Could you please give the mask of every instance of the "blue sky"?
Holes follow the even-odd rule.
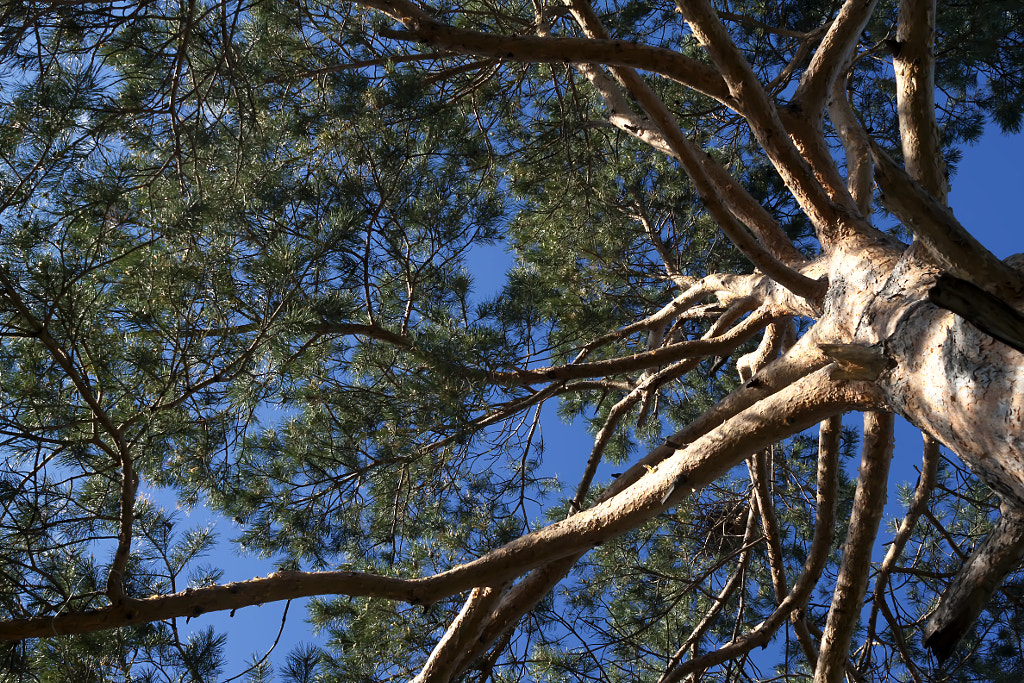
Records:
[[[967,148],[952,181],[950,204],[961,223],[1001,259],[1024,250],[1021,201],[1024,192],[1024,134],[1006,137],[991,128],[977,145]],[[233,618],[224,613],[209,615],[193,621],[189,626],[201,628],[210,625],[228,634],[229,667],[223,672],[222,681],[240,673],[253,650],[265,651],[272,644],[280,626],[284,602],[238,610]],[[545,421],[545,469],[573,487],[590,452],[591,440],[581,426],[565,426],[553,415],[553,406]],[[921,458],[921,436],[916,429],[901,420],[897,428],[896,452],[890,476],[889,517],[899,517],[902,513],[895,495],[895,485],[902,483],[914,484]],[[252,557],[238,558],[227,548],[206,560],[223,568],[225,581],[243,580],[273,572],[272,564]],[[300,600],[290,606],[287,625],[271,660],[278,668],[297,643],[314,641],[305,622],[305,610]],[[477,255],[478,266],[474,281],[478,292],[494,291],[500,284],[508,261],[500,245],[480,250]],[[221,541],[226,541],[237,533],[230,521],[218,518],[200,507],[189,514],[185,525],[214,524]]]

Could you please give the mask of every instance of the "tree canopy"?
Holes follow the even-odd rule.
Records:
[[[1024,261],[994,258],[947,209],[946,193],[963,145],[977,139],[988,121],[1018,132],[1024,112],[1024,9],[1018,0],[719,1],[268,0],[0,1],[0,678],[12,681],[212,681],[224,678],[224,638],[211,628],[185,636],[181,624],[210,612],[311,596],[308,619],[326,644],[295,649],[282,667],[256,660],[245,680],[353,681],[1018,680],[1022,672],[1024,526]],[[155,487],[233,519],[236,551],[272,558],[280,570],[266,577],[230,576],[203,558],[219,541],[152,500]],[[896,413],[925,431],[920,480],[912,490],[891,491],[905,517],[878,536]],[[588,427],[592,452],[556,454],[581,464],[579,481],[557,481],[544,467],[543,423],[554,417]],[[507,248],[512,264],[497,292],[482,294],[473,279],[480,246]]]

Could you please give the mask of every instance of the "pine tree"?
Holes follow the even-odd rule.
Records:
[[[251,681],[755,680],[1017,680],[1021,674],[1024,372],[1023,260],[995,258],[955,218],[945,203],[951,169],[988,120],[1017,132],[1024,112],[1024,11],[1018,2],[713,2],[705,0],[544,3],[274,0],[21,1],[0,3],[0,478],[0,666],[7,681],[215,681],[224,672],[225,637],[210,627],[185,637],[180,623],[216,611],[312,596],[309,618],[328,644],[295,649],[279,669],[256,659]],[[237,550],[274,558],[280,571],[248,581],[202,563],[218,539],[151,502],[150,487],[171,489],[184,506],[206,505],[238,525]],[[899,495],[906,517],[879,536],[896,414],[925,433],[920,480]],[[544,407],[593,433],[580,481],[554,481],[542,467]],[[503,244],[514,261],[499,292],[482,298],[474,288],[474,248]]]

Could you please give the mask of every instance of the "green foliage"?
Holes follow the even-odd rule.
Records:
[[[567,490],[543,468],[543,439],[535,428],[545,397],[500,373],[571,362],[588,342],[655,312],[680,293],[680,282],[714,273],[751,273],[753,267],[724,239],[677,163],[604,123],[606,113],[593,86],[568,64],[523,65],[430,51],[395,37],[390,23],[369,9],[314,0],[233,2],[52,3],[32,0],[0,7],[0,441],[0,619],[15,619],[102,607],[120,523],[125,452],[144,485],[170,488],[184,506],[205,505],[237,523],[238,537],[218,540],[209,529],[181,530],[182,520],[138,496],[125,590],[137,598],[233,580],[203,559],[228,544],[288,567],[362,570],[397,576],[430,575],[480,555],[566,513]],[[733,572],[751,497],[747,472],[738,470],[669,513],[589,554],[569,580],[467,675],[467,680],[638,680],[657,676]],[[256,660],[247,681],[377,681],[412,677],[460,607],[455,598],[423,610],[378,599],[314,599],[308,617],[327,645],[299,647],[278,668]],[[172,622],[7,644],[0,651],[0,681],[213,681],[225,672],[225,637],[209,627],[185,637]],[[955,161],[957,144],[976,139],[986,118],[1018,131],[1024,99],[1019,2],[941,4],[939,83],[946,154]],[[818,249],[808,222],[737,116],[677,83],[651,80],[684,129],[751,191],[808,256]],[[949,465],[933,506],[935,523],[920,522],[896,587],[905,624],[927,612],[958,560],[950,542],[966,547],[983,532],[994,506],[977,482]],[[707,358],[693,372],[657,387],[652,406],[630,408],[604,454],[606,463],[628,463],[737,387],[735,360]],[[781,75],[806,32],[829,20],[822,2],[729,2],[735,39],[766,83]],[[801,572],[814,520],[815,447],[801,435],[773,449],[772,478],[788,576]],[[850,87],[858,113],[879,142],[898,150],[891,64],[881,55],[896,10],[885,2],[864,37]],[[950,681],[1020,675],[1018,576],[985,613]],[[612,34],[705,59],[669,2],[633,1],[595,5]],[[723,644],[775,607],[764,545],[750,549],[742,582],[695,651]],[[617,402],[633,390],[624,374],[554,392],[561,416],[600,431]],[[439,4],[437,16],[460,27],[523,34],[535,19],[533,4],[467,2]],[[500,290],[487,299],[474,290],[474,247],[505,245],[513,261]],[[589,361],[644,351],[647,331],[621,336],[590,352]],[[706,335],[720,308],[671,329],[680,341]],[[788,641],[776,648],[781,670],[798,671],[801,653]],[[807,618],[820,624],[829,596],[816,594]],[[853,484],[844,478],[839,518],[847,521]],[[877,650],[891,655],[894,636],[880,628]],[[728,681],[751,662],[707,674]],[[845,436],[843,459],[854,457],[855,437]],[[577,32],[557,16],[555,33]]]

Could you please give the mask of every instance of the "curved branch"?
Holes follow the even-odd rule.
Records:
[[[833,416],[821,423],[818,468],[817,520],[814,527],[814,533],[804,569],[787,596],[767,619],[742,637],[717,650],[695,658],[678,666],[663,676],[658,683],[673,683],[688,675],[737,657],[755,648],[767,645],[775,632],[795,610],[802,610],[806,604],[825,567],[832,546],[838,485],[838,458],[841,417]]]
[[[936,12],[936,0],[900,0],[895,46],[893,55],[900,134],[905,166],[909,175],[942,204],[946,204],[948,185],[941,149],[939,127],[935,116],[934,83],[935,60],[934,47]]]
[[[625,490],[681,448],[707,434],[743,411],[779,392],[827,364],[827,360],[813,343],[807,343],[801,340],[782,357],[764,368],[742,386],[687,426],[677,432],[618,477],[597,500],[600,504]],[[511,589],[496,610],[479,643],[463,657],[459,671],[463,670],[492,643],[508,631],[565,577],[583,553],[579,553],[548,564],[533,571]]]
[[[792,100],[793,104],[801,110],[804,116],[809,116],[820,130],[824,110],[828,97],[859,39],[877,3],[877,0],[846,0],[828,30],[802,77]]]
[[[285,572],[262,579],[125,602],[93,611],[44,616],[0,622],[0,640],[17,640],[54,634],[79,633],[136,624],[299,597],[329,594],[382,597],[418,604],[430,604],[445,597],[480,586],[495,586],[551,562],[573,557],[637,527],[693,491],[710,484],[752,452],[802,430],[836,411],[853,408],[870,409],[880,404],[883,398],[875,385],[859,382],[832,382],[828,368],[821,369],[742,412],[665,460],[640,480],[592,508],[521,537],[470,562],[429,577],[404,579],[349,572]]]
[[[578,65],[579,69],[602,95],[609,110],[609,121],[615,127],[678,160],[694,182],[702,198],[711,210],[712,205],[720,203],[754,231],[760,244],[752,244],[742,227],[737,225],[734,218],[713,214],[729,238],[741,240],[735,245],[756,265],[770,275],[780,273],[774,262],[775,258],[788,266],[799,266],[806,261],[775,220],[753,196],[714,159],[700,150],[683,134],[673,116],[635,73],[624,74],[622,67],[615,70],[653,120],[645,119],[634,113],[625,95],[613,80],[593,65]],[[783,277],[798,288],[802,285],[784,273]],[[587,22],[589,17],[581,12],[581,23]],[[763,248],[770,252],[762,257]],[[641,91],[645,97],[636,96]]]
[[[843,676],[854,629],[860,617],[862,600],[865,593],[872,561],[871,552],[881,519],[886,498],[887,480],[893,449],[894,416],[890,413],[869,412],[864,415],[864,443],[851,520],[843,550],[840,569],[822,640],[814,679],[815,683],[838,683]]]
[[[467,649],[471,643],[479,639],[484,624],[492,609],[504,593],[504,586],[477,588],[473,589],[459,614],[431,653],[420,672],[410,683],[448,683],[459,661],[459,655]]]
[[[714,68],[683,55],[678,51],[620,40],[600,40],[545,36],[505,36],[457,28],[437,21],[408,0],[361,0],[360,4],[379,10],[405,26],[409,33],[388,32],[387,37],[398,39],[413,39],[455,52],[530,63],[602,64],[642,69],[661,75],[723,102],[728,98],[728,91],[720,75]]]
[[[883,150],[872,142],[871,150],[875,165],[875,178],[883,195],[883,201],[888,209],[913,230],[916,238],[935,261],[953,274],[989,291],[1005,301],[1016,301],[1024,291],[1024,284],[1019,273],[992,254],[960,224],[949,209],[914,180]]]
[[[938,607],[924,628],[923,642],[941,662],[950,657],[959,642],[968,631],[1008,574],[1019,564],[1024,554],[1024,511],[1004,503],[1001,507],[1001,515],[991,531],[974,551],[943,594]]]

